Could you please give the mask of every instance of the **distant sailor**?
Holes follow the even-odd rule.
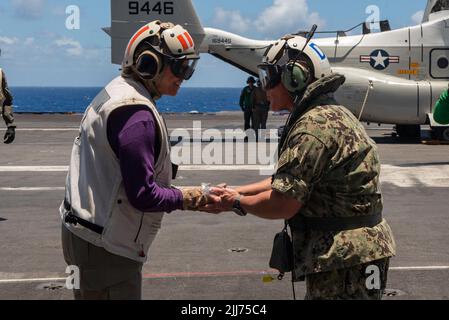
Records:
[[[304,38],[291,36],[281,39],[268,50],[263,63],[259,66],[260,78],[268,96],[273,112],[286,108],[292,112],[280,143],[280,156],[274,176],[270,179],[235,189],[211,189],[221,196],[222,203],[218,205],[208,205],[203,209],[213,213],[222,210],[232,210],[243,217],[247,212],[266,219],[285,219],[292,231],[294,260],[291,268],[296,281],[306,280],[307,290],[306,299],[380,299],[385,288],[390,257],[395,256],[395,244],[390,227],[382,215],[383,206],[379,180],[380,163],[376,145],[353,114],[334,100],[333,94],[345,81],[344,76],[332,73],[327,59],[315,44],[311,43],[301,52],[305,44]]]
[[[1,85],[0,92],[0,105],[2,116],[4,120],[7,127],[4,137],[4,143],[9,144],[13,142],[15,138],[15,131],[16,127],[14,123],[13,106],[13,98],[8,86],[6,78],[4,72],[0,67],[0,81]]]
[[[262,87],[260,80],[257,83],[257,87],[255,87],[252,93],[251,100],[252,109],[253,115],[253,127],[257,134],[258,130],[262,130],[266,129],[267,120],[268,116],[269,108],[269,104],[265,90]]]
[[[180,209],[194,210],[210,201],[214,201],[214,197],[206,194],[202,188],[178,189],[172,186],[174,167],[170,160],[170,142],[165,122],[157,110],[155,101],[163,95],[175,96],[184,80],[188,80],[192,75],[199,57],[196,53],[194,43],[189,33],[182,26],[154,21],[142,27],[131,39],[126,49],[122,74],[111,82],[101,91],[88,108],[81,123],[79,135],[74,142],[66,185],[65,198],[59,210],[63,221],[62,240],[64,255],[67,264],[79,267],[81,275],[81,288],[74,291],[75,299],[141,299],[142,264],[148,259],[148,251],[160,228],[164,213]]]
[[[254,85],[256,81],[253,77],[249,77],[247,80],[247,86],[243,88],[242,92],[241,92],[239,104],[241,108],[244,113],[244,130],[252,129],[254,125],[253,119],[252,106],[252,93],[254,89]]]

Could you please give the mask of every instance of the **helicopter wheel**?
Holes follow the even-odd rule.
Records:
[[[398,134],[400,138],[410,138],[414,139],[422,137],[421,136],[421,129],[420,125],[396,125],[396,130],[397,136]]]

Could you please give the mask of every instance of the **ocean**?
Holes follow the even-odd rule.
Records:
[[[14,97],[14,111],[17,113],[84,113],[85,109],[100,91],[103,88],[97,87],[82,88],[78,87],[67,88],[61,87],[12,87],[11,90]],[[176,97],[164,97],[158,101],[158,110],[164,113],[195,112],[204,113],[209,112],[232,111],[240,111],[239,100],[241,88],[181,88]]]

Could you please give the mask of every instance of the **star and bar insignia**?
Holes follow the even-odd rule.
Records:
[[[390,56],[386,51],[381,49],[377,49],[372,52],[371,55],[361,55],[360,58],[360,62],[363,63],[370,63],[371,67],[377,70],[382,70],[386,69],[389,65],[391,63],[399,63],[400,61],[400,57],[398,56]]]

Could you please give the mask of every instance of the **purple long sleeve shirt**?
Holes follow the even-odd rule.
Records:
[[[180,190],[172,188],[163,188],[156,184],[154,180],[154,166],[157,159],[160,148],[160,144],[159,133],[154,115],[149,111],[147,106],[128,106],[115,111],[108,117],[107,132],[109,142],[113,150],[119,159],[124,186],[130,204],[138,210],[145,212],[169,212],[183,208],[183,197]]]

